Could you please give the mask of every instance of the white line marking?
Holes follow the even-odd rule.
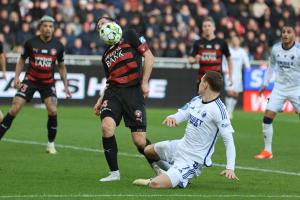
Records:
[[[180,197],[178,198],[186,197],[184,198],[189,197],[194,198],[192,197],[203,198],[231,198],[235,197],[250,198],[255,198],[253,199],[262,198],[279,198],[283,199],[292,198],[300,198],[300,195],[226,195],[228,194],[220,195],[207,195],[197,194],[193,195],[183,194],[171,194],[161,195],[157,194],[157,195],[131,194],[111,194],[113,195],[106,194],[108,195],[102,194],[93,194],[95,195],[89,194],[80,194],[78,195],[6,195],[0,196],[0,200],[2,197],[3,199],[8,198],[86,198],[107,197],[122,197],[120,198],[128,197],[132,197],[139,198],[144,197],[142,198],[163,197]]]
[[[240,166],[236,166],[236,169],[238,169],[250,171],[255,171],[268,173],[279,174],[295,176],[300,176],[300,173],[294,172],[290,172],[278,170],[264,169],[260,168],[248,167]],[[101,153],[105,152],[103,150],[93,149],[91,148],[79,147],[68,145],[66,145],[56,144],[56,147],[68,149],[83,151],[92,152]],[[44,143],[33,141],[24,141],[13,139],[3,139],[3,141],[14,143],[25,144],[38,145],[42,146],[46,146],[46,143]],[[142,155],[125,153],[123,152],[119,152],[118,155],[120,155],[128,157],[136,157],[140,158],[144,157]],[[214,163],[214,166],[223,167],[227,166],[224,164],[222,164]]]

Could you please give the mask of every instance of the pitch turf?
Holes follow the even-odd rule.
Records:
[[[91,108],[59,107],[59,122],[57,144],[62,145],[56,149],[60,152],[54,156],[45,154],[46,132],[46,123],[47,115],[45,110],[25,107],[15,121],[12,127],[6,135],[5,140],[0,142],[0,199],[130,199],[258,199],[300,199],[300,150],[299,146],[300,136],[300,122],[297,116],[293,114],[280,114],[273,124],[275,129],[273,148],[274,156],[272,160],[257,161],[252,157],[261,150],[263,143],[261,131],[261,124],[262,114],[237,112],[233,121],[235,132],[235,141],[237,152],[237,167],[236,172],[241,181],[230,181],[218,175],[223,168],[217,164],[225,164],[225,150],[223,140],[219,138],[213,159],[217,166],[205,169],[200,177],[194,179],[189,187],[185,189],[157,190],[130,185],[135,178],[151,178],[154,174],[144,159],[140,157],[131,141],[129,130],[122,125],[117,129],[117,138],[119,149],[119,164],[121,171],[121,181],[109,183],[99,183],[98,179],[107,175],[108,169],[102,151],[101,138],[98,118],[94,116]],[[177,128],[168,128],[160,125],[165,116],[176,111],[175,109],[148,109],[148,135],[152,142],[169,139],[180,138],[185,130],[183,125]],[[1,106],[3,113],[7,113],[8,107]]]

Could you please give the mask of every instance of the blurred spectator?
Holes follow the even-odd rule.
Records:
[[[21,46],[23,45],[25,41],[26,41],[32,37],[33,37],[32,33],[30,31],[30,26],[29,24],[24,22],[21,26],[21,30],[18,31],[16,35],[16,45]]]

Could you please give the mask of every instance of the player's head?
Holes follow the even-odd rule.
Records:
[[[206,71],[204,76],[201,79],[201,81],[199,87],[199,93],[200,95],[204,95],[208,92],[211,92],[220,93],[220,92],[223,87],[223,80],[222,76],[219,72],[211,71]]]
[[[96,25],[97,30],[99,30],[103,24],[110,22],[115,22],[115,20],[114,19],[107,16],[104,16],[100,17],[97,21],[97,27]]]
[[[236,48],[240,46],[240,40],[238,36],[233,36],[231,39],[232,46]]]
[[[214,34],[215,29],[216,29],[214,20],[212,19],[214,18],[207,16],[209,17],[204,18],[202,25],[202,29],[203,35],[204,37],[208,37]]]
[[[39,25],[38,25],[40,33],[43,37],[47,38],[52,37],[52,35],[54,31],[54,25],[55,19],[50,16],[43,16],[39,21]]]
[[[296,36],[295,30],[293,25],[291,24],[285,24],[282,29],[281,34],[282,43],[285,44],[289,44],[294,43]]]

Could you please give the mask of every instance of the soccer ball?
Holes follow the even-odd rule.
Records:
[[[99,30],[99,35],[101,40],[103,40],[105,44],[110,45],[112,45],[120,41],[122,36],[122,30],[120,26],[117,23],[113,22],[109,22],[104,24],[103,24]]]

